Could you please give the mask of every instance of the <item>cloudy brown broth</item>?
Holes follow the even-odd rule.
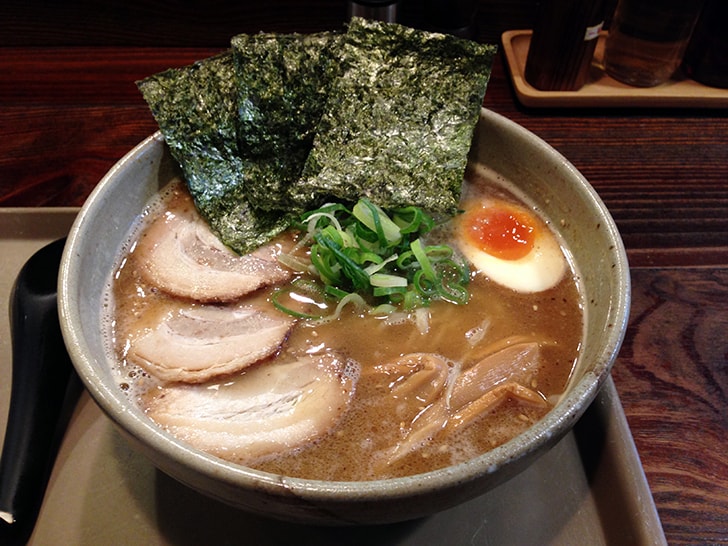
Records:
[[[356,364],[357,376],[351,401],[329,433],[302,446],[250,460],[234,449],[212,450],[217,456],[270,472],[303,478],[333,480],[370,480],[425,472],[472,458],[512,439],[547,414],[567,385],[577,357],[583,331],[582,303],[576,273],[571,269],[554,288],[534,293],[520,293],[492,282],[483,275],[474,275],[470,284],[470,301],[463,306],[438,301],[429,306],[426,333],[416,321],[371,316],[348,307],[336,321],[320,324],[299,320],[275,356],[252,365],[258,368],[300,353],[334,353]],[[534,403],[508,393],[466,426],[451,430],[444,424],[408,450],[391,455],[416,420],[433,402],[425,396],[397,396],[392,386],[406,379],[391,368],[385,374],[382,367],[411,353],[436,355],[446,366],[447,381],[472,367],[493,351],[512,343],[538,342],[541,357],[537,368],[521,383],[541,397],[543,403]],[[121,388],[146,412],[155,399],[164,395],[166,385],[125,360],[141,321],[162,315],[174,298],[147,284],[138,274],[137,256],[126,248],[111,286],[113,338]],[[471,172],[465,194],[479,198],[495,195],[517,202],[517,198],[500,182],[495,187],[487,174]],[[157,200],[130,239],[129,249],[144,231],[145,222],[175,206],[191,206],[187,198],[169,198],[186,192],[182,185]],[[216,389],[228,389],[248,373],[244,370],[214,381]],[[252,297],[261,305],[267,306],[273,287],[259,289]],[[442,229],[438,236],[447,239],[455,236],[455,230]],[[208,388],[204,383],[194,388]],[[425,389],[432,379],[424,381]]]

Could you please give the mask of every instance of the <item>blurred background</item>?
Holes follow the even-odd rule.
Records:
[[[310,32],[340,28],[348,18],[348,3],[344,0],[266,0],[262,1],[188,0],[177,2],[158,0],[53,0],[4,0],[0,4],[0,46],[74,46],[78,45],[129,46],[227,47],[230,37],[235,34],[263,31],[290,32]],[[444,21],[442,12],[457,20],[475,4],[475,15],[471,27],[472,37],[480,42],[498,43],[504,30],[533,28],[540,0],[399,0],[397,8],[398,22],[418,28],[429,28]],[[607,0],[606,13],[612,14],[617,0]],[[439,13],[436,23],[428,13]]]

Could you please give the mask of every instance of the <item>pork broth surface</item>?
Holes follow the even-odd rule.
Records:
[[[470,459],[507,441],[544,416],[566,387],[576,361],[583,333],[583,308],[576,273],[571,267],[554,288],[525,294],[493,282],[484,274],[473,272],[468,303],[460,306],[438,301],[423,311],[427,319],[373,316],[347,307],[337,320],[321,324],[299,319],[275,353],[238,372],[191,387],[219,391],[231,390],[253,370],[309,355],[334,356],[343,364],[334,372],[343,392],[351,393],[349,403],[340,402],[347,396],[337,396],[336,416],[325,431],[289,447],[251,457],[247,449],[224,446],[203,447],[217,456],[274,473],[304,478],[347,481],[376,479],[420,473]],[[109,321],[121,387],[154,419],[153,407],[175,383],[161,381],[129,361],[129,347],[157,320],[179,305],[197,305],[150,285],[140,273],[143,268],[135,248],[151,220],[194,207],[182,183],[167,189],[139,222],[110,285],[112,315]],[[494,353],[512,347],[537,363],[513,376],[496,379],[490,392],[468,392],[471,376],[480,375],[478,365]],[[485,171],[470,170],[462,198],[471,202],[496,197],[519,203],[513,192]],[[276,313],[269,301],[274,287],[263,287],[242,299],[266,312]],[[432,235],[457,247],[457,230],[449,226]],[[194,437],[179,433],[181,438],[195,445]],[[240,301],[215,304],[231,307]],[[180,431],[170,426],[166,427],[174,434]],[[280,246],[291,244],[282,238]]]

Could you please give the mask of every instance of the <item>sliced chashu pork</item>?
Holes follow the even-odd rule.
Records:
[[[249,368],[233,379],[204,385],[171,385],[154,392],[147,405],[149,416],[171,433],[200,450],[238,462],[243,462],[303,446],[323,436],[333,429],[349,405],[358,375],[358,367],[353,363],[331,354],[312,355],[304,354],[297,358],[278,359]]]
[[[140,273],[146,281],[172,295],[208,302],[225,302],[235,300],[264,286],[282,283],[291,278],[292,273],[277,262],[277,245],[273,243],[264,246],[251,254],[240,256],[224,245],[212,231],[197,211],[187,192],[174,192],[169,201],[169,210],[151,223],[142,235],[134,251]]]
[[[200,383],[221,375],[233,373],[275,353],[282,345],[294,323],[294,319],[277,311],[271,307],[255,305],[254,299],[252,304],[220,305],[179,303],[149,322],[148,316],[131,341],[127,356],[129,362],[140,366],[156,377],[164,381],[178,381],[192,383]]]

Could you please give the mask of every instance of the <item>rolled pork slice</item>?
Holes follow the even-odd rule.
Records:
[[[134,251],[140,273],[146,281],[169,294],[205,302],[227,302],[235,300],[262,287],[281,283],[290,279],[293,273],[277,262],[278,243],[270,243],[247,255],[238,255],[222,243],[199,214],[188,194],[180,192],[172,197],[170,210],[152,222],[142,235]]]
[[[332,431],[349,406],[358,374],[358,365],[333,354],[303,354],[299,357],[266,361],[247,369],[234,379],[202,385],[171,385],[153,392],[153,397],[147,405],[149,416],[172,434],[200,450],[241,463],[304,446]]]
[[[127,355],[128,361],[141,367],[156,377],[167,382],[201,383],[221,375],[231,374],[272,355],[280,349],[295,321],[293,318],[278,312],[273,308],[248,304],[222,305],[179,303],[153,319],[151,325],[147,316],[139,326],[137,334],[132,337]]]

